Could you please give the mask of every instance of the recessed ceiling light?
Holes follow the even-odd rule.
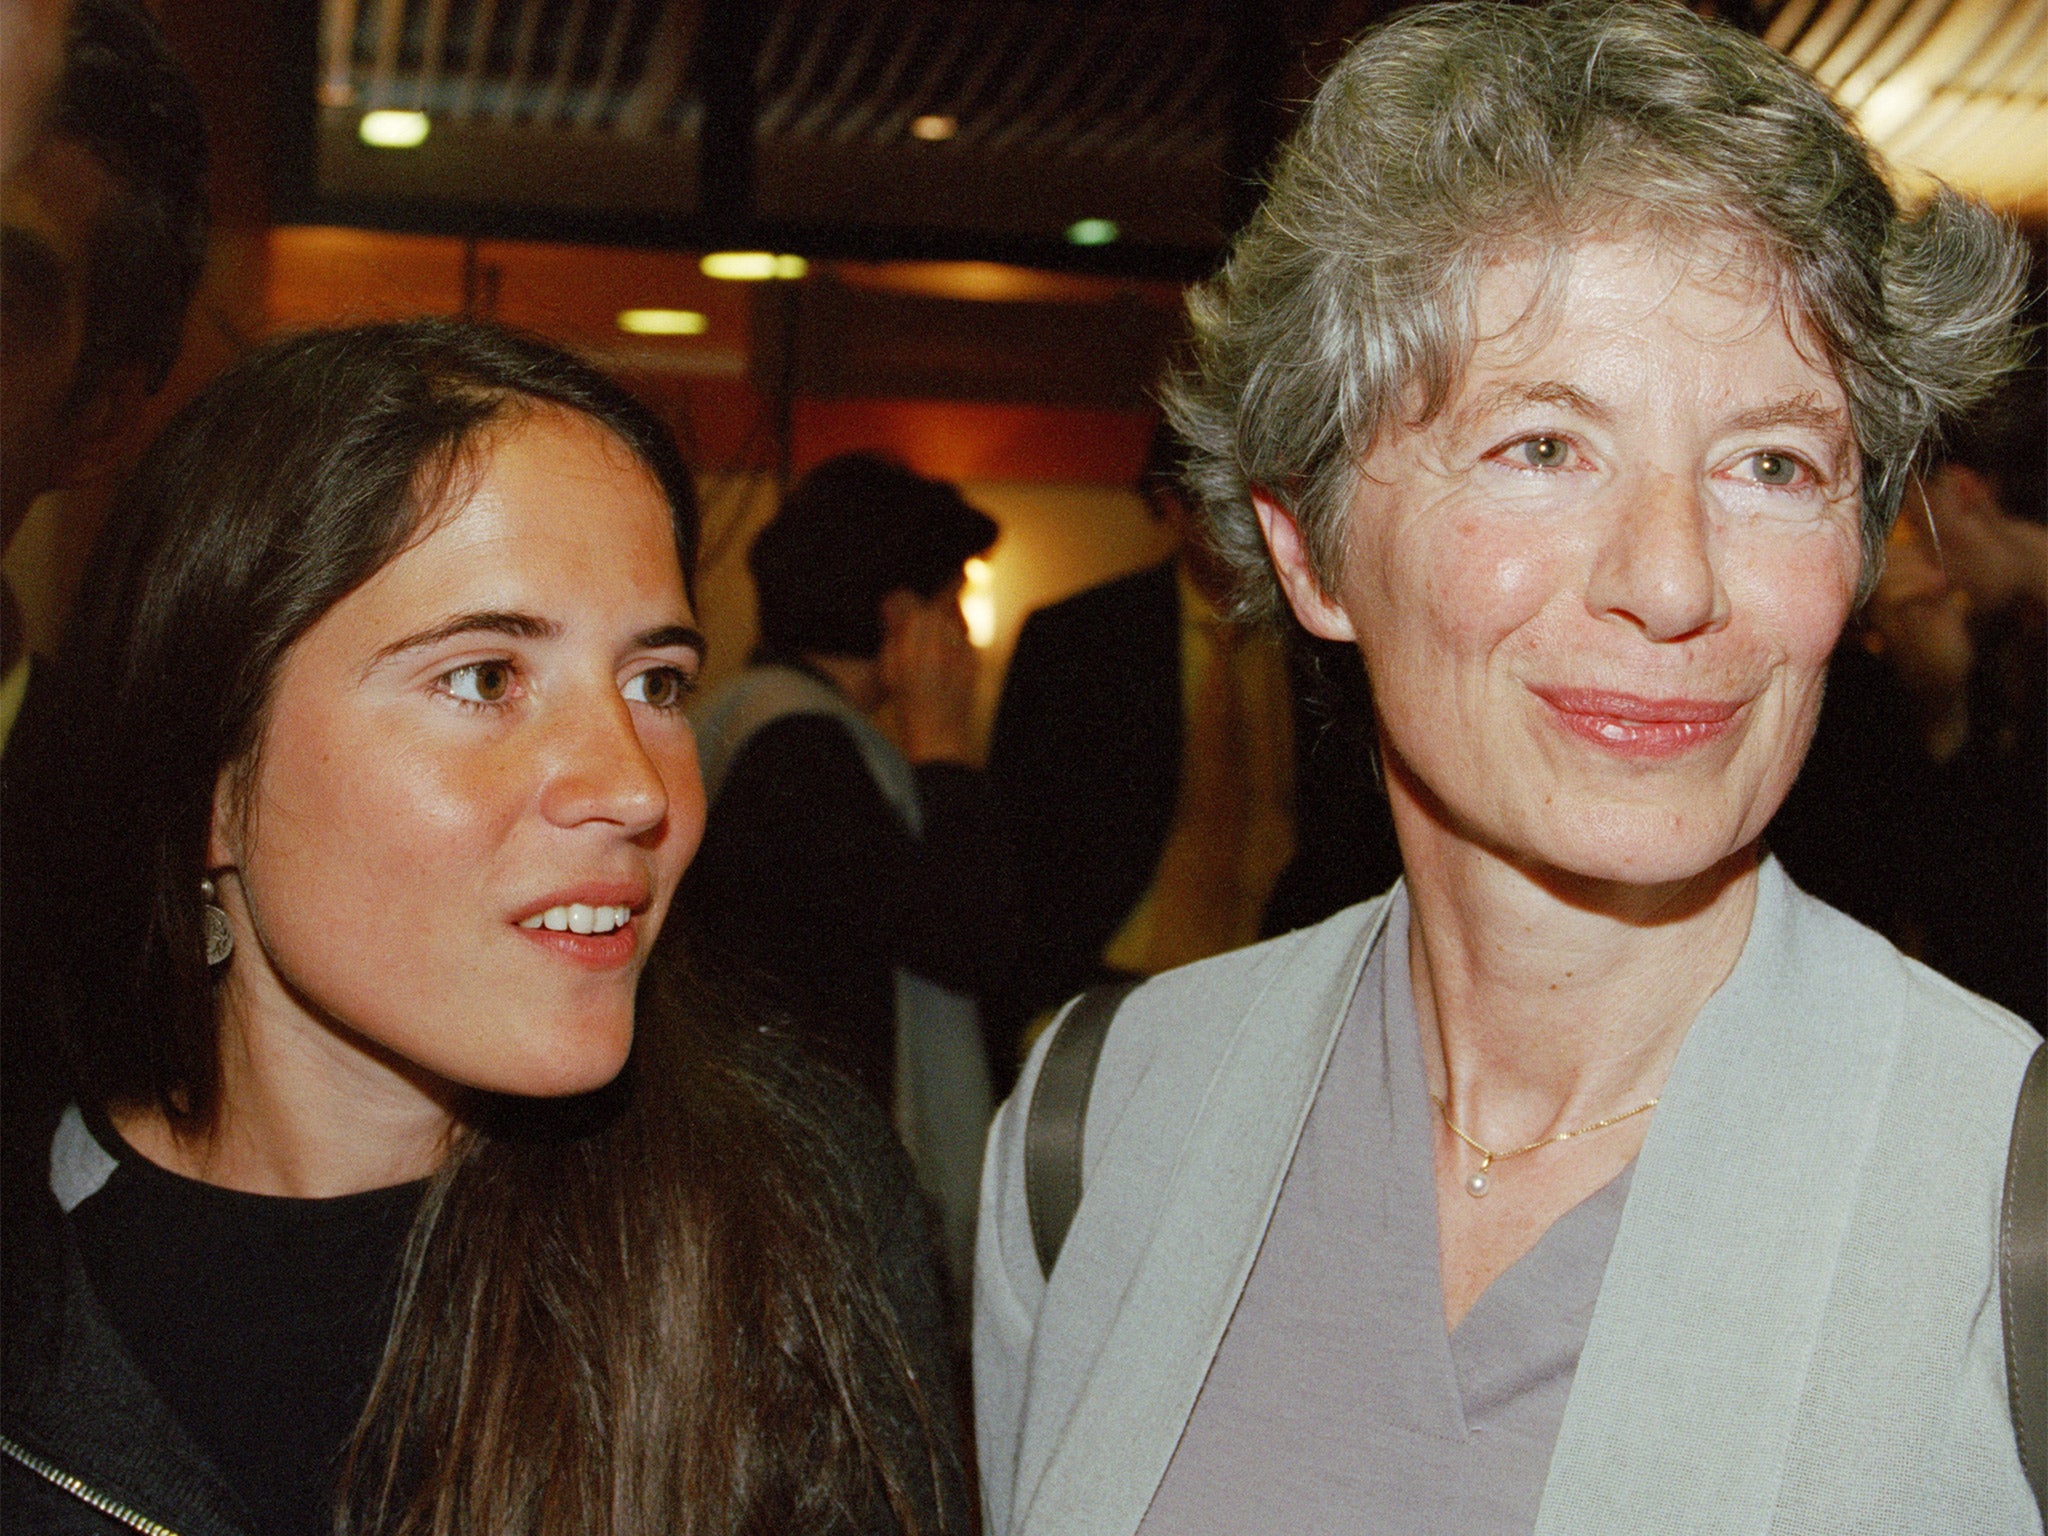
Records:
[[[1120,232],[1116,222],[1101,218],[1087,218],[1078,221],[1069,226],[1065,232],[1065,238],[1071,243],[1081,246],[1100,246],[1112,243],[1118,239]]]
[[[957,120],[949,115],[928,114],[916,117],[910,124],[910,132],[915,138],[928,142],[939,142],[952,138],[957,132]]]
[[[760,251],[728,251],[707,254],[701,259],[700,270],[708,277],[730,280],[749,281],[802,278],[808,272],[808,264],[804,257]]]
[[[616,319],[620,330],[631,334],[661,336],[688,336],[701,335],[706,331],[708,322],[702,313],[690,310],[655,308],[623,310]]]
[[[398,149],[417,147],[429,136],[430,124],[427,114],[422,112],[383,109],[366,113],[359,122],[359,137],[364,144],[377,148]]]

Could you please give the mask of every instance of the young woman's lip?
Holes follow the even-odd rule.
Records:
[[[510,919],[515,925],[558,906],[574,905],[628,907],[636,918],[649,904],[648,888],[642,883],[613,881],[588,883],[561,890],[528,902],[514,912]]]
[[[638,922],[630,922],[605,934],[579,934],[572,931],[517,927],[514,931],[565,959],[586,969],[600,971],[616,969],[634,960],[639,947]]]
[[[1651,699],[1615,691],[1540,687],[1532,690],[1559,712],[1646,726],[1673,725],[1713,725],[1728,722],[1744,707],[1748,700],[1718,700],[1675,697]]]

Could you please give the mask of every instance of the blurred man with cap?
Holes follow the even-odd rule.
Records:
[[[971,751],[975,662],[958,602],[965,562],[993,545],[998,527],[947,485],[870,455],[846,455],[817,466],[793,489],[748,556],[759,599],[761,643],[750,665],[692,713],[711,806],[704,841],[678,898],[691,943],[770,977],[828,1056],[892,1109],[926,1186],[941,1204],[955,1274],[967,1275],[983,1128],[989,1114],[988,1064],[971,995],[1007,966],[1015,925],[1006,858]],[[894,742],[868,718],[887,705],[899,729]]]
[[[1262,915],[1287,926],[1314,920],[1385,885],[1365,885],[1388,861],[1360,857],[1392,839],[1328,826],[1322,807],[1362,805],[1385,819],[1384,800],[1351,791],[1362,763],[1351,741],[1332,739],[1318,655],[1286,656],[1277,637],[1230,617],[1231,577],[1199,537],[1181,484],[1187,448],[1163,423],[1154,434],[1136,489],[1174,539],[1174,553],[1157,565],[1091,588],[1032,613],[1021,629],[996,718],[987,761],[1029,922],[1012,973],[985,999],[999,1085],[1006,1089],[1037,1019],[1085,987],[1119,977],[1151,975],[1261,938]],[[1326,666],[1331,679],[1362,673],[1353,647]],[[1294,858],[1298,816],[1304,856]],[[1348,793],[1326,792],[1334,775]]]

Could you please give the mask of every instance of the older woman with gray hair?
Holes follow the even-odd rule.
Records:
[[[1157,977],[1122,1000],[1091,1062],[1082,1005],[1042,1042],[993,1132],[985,1177],[975,1326],[984,1500],[991,1532],[1059,1536],[1249,1532],[2030,1532],[2040,1529],[2006,1407],[1995,1249],[2006,1141],[2034,1033],[1794,888],[1760,842],[1808,747],[1835,638],[1872,579],[1916,453],[2011,364],[2023,257],[1991,215],[1946,190],[1905,213],[1855,130],[1809,78],[1760,42],[1667,3],[1421,6],[1360,40],[1318,94],[1225,271],[1193,298],[1197,360],[1171,391],[1215,544],[1237,568],[1241,606],[1360,646],[1406,875],[1389,894],[1294,935]]]

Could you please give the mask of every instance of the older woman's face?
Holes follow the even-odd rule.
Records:
[[[704,797],[683,697],[701,660],[664,493],[626,447],[584,417],[538,407],[489,438],[468,499],[316,622],[287,654],[276,679],[247,818],[217,810],[212,856],[236,935],[229,1014],[281,1061],[352,1063],[362,1044],[435,1082],[537,1096],[591,1090],[615,1076],[632,1041],[635,984],[675,886],[702,833]]]
[[[1592,878],[1647,882],[1689,877],[1759,836],[1796,774],[1816,720],[1827,658],[1851,606],[1860,566],[1858,469],[1842,389],[1814,348],[1796,343],[1756,271],[1720,250],[1640,237],[1580,242],[1550,297],[1536,304],[1545,265],[1534,255],[1495,264],[1477,290],[1480,341],[1460,387],[1436,419],[1384,434],[1364,465],[1350,510],[1343,579],[1332,595],[1309,588],[1284,536],[1274,541],[1292,597],[1311,630],[1358,640],[1374,690],[1395,794],[1412,826],[1492,848],[1517,861]]]

